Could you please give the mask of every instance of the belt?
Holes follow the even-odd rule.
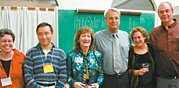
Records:
[[[43,83],[37,82],[37,84],[38,84],[45,87],[54,86],[56,84],[54,83]]]
[[[118,77],[122,76],[128,71],[126,71],[122,73],[112,74],[105,74],[104,72],[104,76],[105,76]]]
[[[162,77],[158,76],[161,78],[166,79],[179,79],[179,77],[178,76],[166,77]]]

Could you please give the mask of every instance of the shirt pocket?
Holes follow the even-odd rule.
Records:
[[[121,57],[124,58],[128,59],[129,46],[128,45],[125,45],[120,47],[121,49]]]

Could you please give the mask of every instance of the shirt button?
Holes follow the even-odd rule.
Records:
[[[168,45],[171,45],[171,43],[168,43]]]

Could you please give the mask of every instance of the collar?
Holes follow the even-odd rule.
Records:
[[[107,32],[109,36],[109,37],[113,38],[113,36],[115,33],[118,38],[119,38],[119,33],[118,35],[119,29],[118,32],[114,33],[110,32],[108,28]]]
[[[36,46],[36,47],[38,50],[42,50],[40,43],[39,42]],[[52,46],[51,51],[54,47],[55,48],[57,47],[52,43],[51,42]]]
[[[175,22],[170,25],[169,24],[169,28],[171,28],[177,25],[177,20],[175,19],[173,19],[174,21]],[[166,31],[166,29],[163,24],[164,23],[161,23],[162,27],[162,29],[165,29]]]
[[[85,56],[87,56],[92,52],[94,51],[88,50],[87,55]],[[80,51],[79,53],[84,56],[81,50]]]

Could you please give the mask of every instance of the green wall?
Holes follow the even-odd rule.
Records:
[[[59,44],[58,46],[66,52],[73,49],[74,41],[74,37],[77,30],[79,28],[83,26],[88,26],[93,28],[95,32],[99,30],[102,30],[106,28],[106,26],[103,14],[97,13],[77,13],[76,10],[59,10],[58,13],[58,38]],[[129,33],[131,30],[133,28],[137,26],[141,26],[147,29],[147,32],[150,33],[154,26],[154,22],[155,18],[153,17],[156,16],[152,13],[143,13],[140,15],[121,15],[121,19],[120,28],[118,29],[126,31]]]

